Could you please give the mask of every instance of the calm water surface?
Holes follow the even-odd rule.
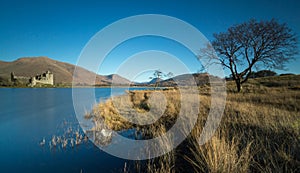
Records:
[[[120,172],[122,169],[126,160],[120,159],[110,155],[102,151],[89,142],[83,144],[73,148],[61,149],[63,148],[50,149],[48,143],[53,135],[61,135],[65,132],[66,128],[71,126],[74,129],[80,129],[74,111],[72,99],[72,89],[63,88],[59,89],[32,89],[26,88],[22,89],[10,88],[2,88],[0,91],[0,135],[0,151],[1,155],[0,160],[0,172],[82,172]],[[106,100],[110,95],[110,88],[97,88],[95,91],[96,99]],[[46,145],[42,147],[38,144],[44,137],[46,140]],[[119,88],[117,94],[123,94],[125,89]],[[83,91],[92,89],[79,89]]]

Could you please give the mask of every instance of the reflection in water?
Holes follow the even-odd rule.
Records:
[[[44,147],[47,142],[50,150],[62,149],[73,148],[82,144],[87,144],[88,140],[88,136],[87,136],[82,132],[79,129],[78,123],[74,123],[68,122],[66,120],[58,127],[61,127],[63,132],[64,133],[59,134],[55,134],[51,136],[53,137],[47,141],[44,136],[40,143],[39,143],[41,147]],[[75,128],[77,124],[78,127],[77,130],[74,130],[74,126]]]

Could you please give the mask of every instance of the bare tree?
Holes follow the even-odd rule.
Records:
[[[298,53],[296,36],[289,27],[285,23],[281,24],[273,19],[269,21],[259,21],[253,20],[237,25],[231,27],[225,32],[214,34],[214,39],[211,45],[207,45],[207,48],[201,50],[203,54],[199,55],[199,59],[206,58],[212,60],[216,60],[225,68],[229,69],[232,77],[236,84],[237,92],[241,92],[242,84],[246,82],[251,74],[253,67],[257,67],[258,68],[263,67],[279,69],[285,69],[285,64],[294,58],[294,56]],[[213,54],[213,47],[217,55]]]
[[[155,70],[153,74],[153,77],[149,77],[149,79],[154,79],[155,81],[155,88],[157,88],[159,84],[159,83],[161,80],[161,79],[164,75],[162,71],[160,70]]]
[[[163,75],[163,72],[159,70],[155,70],[154,74],[152,75],[154,75],[156,79],[154,80],[156,80],[155,83],[155,88],[157,88],[158,87],[160,82],[161,82],[161,79]]]
[[[167,75],[166,73],[166,77],[171,78],[175,75],[171,72],[170,71]]]
[[[160,70],[155,70],[153,74],[153,77],[149,77],[149,79],[155,79],[155,88],[159,87],[159,84],[164,77],[166,77],[170,78],[174,76],[175,75],[171,72],[170,72],[166,74],[164,73]]]

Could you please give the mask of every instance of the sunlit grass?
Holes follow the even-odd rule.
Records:
[[[199,87],[199,94],[200,106],[197,124],[184,142],[171,152],[158,158],[148,160],[146,164],[136,166],[138,172],[296,172],[300,171],[300,90],[298,89],[300,85],[300,76],[284,76],[280,77],[275,77],[255,79],[250,79],[248,83],[243,86],[242,92],[236,94],[233,82],[227,82],[227,100],[221,123],[216,132],[210,140],[203,145],[199,145],[198,141],[210,110],[211,92],[209,86],[203,86]],[[181,97],[179,90],[167,90],[165,91],[132,91],[122,96],[115,97],[97,105],[87,117],[92,119],[96,122],[101,119],[110,128],[114,130],[119,130],[133,128],[143,131],[144,137],[151,138],[164,133],[174,124],[181,109],[180,101]],[[166,99],[166,107],[162,116],[153,124],[144,126],[126,121],[132,117],[146,121],[153,118],[154,114],[147,114],[152,107],[148,100],[154,92],[162,92]],[[136,117],[136,112],[141,113],[141,116],[148,115],[143,117]],[[161,145],[171,145],[165,142]],[[182,129],[183,133],[187,133],[185,129]],[[185,115],[189,116],[187,112]]]

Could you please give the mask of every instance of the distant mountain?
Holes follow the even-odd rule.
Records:
[[[22,76],[29,77],[37,75],[42,73],[48,70],[54,74],[54,84],[71,84],[73,80],[73,76],[74,70],[76,66],[71,64],[54,60],[47,57],[24,57],[26,58],[21,58],[11,62],[0,61],[0,80],[6,80],[10,79],[10,73],[13,72],[18,76]],[[74,76],[74,80],[76,84],[81,85],[88,85],[93,84],[93,81],[95,81],[96,85],[110,85],[114,78],[114,83],[123,84],[127,84],[131,82],[118,75],[112,75],[104,76],[98,75],[81,67],[77,67],[77,72]],[[96,81],[94,78],[96,75]]]
[[[114,85],[126,85],[133,84],[131,85],[154,86],[158,82],[160,86],[164,86],[189,85],[196,81],[197,85],[201,85],[209,83],[209,78],[215,78],[207,73],[195,73],[191,75],[187,74],[179,75],[169,79],[165,80],[154,78],[151,81],[142,83],[132,83],[128,80],[119,75],[115,74],[108,75],[104,76],[102,75],[98,75],[90,71],[80,67],[77,67],[77,72],[78,73],[74,74],[74,70],[76,66],[71,64],[54,60],[47,57],[27,57],[23,58],[20,58],[14,61],[8,62],[0,61],[0,85],[8,81],[9,81],[11,72],[13,72],[17,76],[21,76],[30,77],[38,75],[36,74],[41,74],[48,70],[54,74],[54,84],[72,84],[73,78],[74,75],[74,83],[77,85],[91,85],[95,81],[95,85],[111,85],[113,81]]]
[[[152,85],[153,86],[157,83],[159,83],[163,81],[162,79],[156,78],[152,78],[151,80],[147,82],[148,81],[144,82],[135,82],[131,84],[133,84],[143,86]]]
[[[184,74],[180,75],[164,80],[156,78],[154,78],[148,82],[138,83],[135,84],[138,85],[150,85],[154,86],[158,81],[160,87],[161,86],[179,86],[177,85],[184,86],[191,85],[196,83],[199,86],[207,84],[210,82],[210,78],[212,80],[215,78],[219,78],[214,76],[207,74],[209,73],[195,73],[193,74]]]
[[[182,85],[180,86],[190,85],[195,83],[199,86],[201,85],[208,84],[209,83],[209,79],[210,77],[212,78],[214,76],[211,76],[207,73],[196,73],[192,74],[184,74],[173,77],[173,78],[162,81],[161,84],[162,86],[175,85]]]
[[[117,74],[113,74],[104,76],[108,81],[109,83],[118,84],[123,84],[123,85],[127,84],[128,85],[132,83],[132,82],[125,78]]]
[[[155,84],[162,81],[163,80],[158,78],[154,78],[150,81],[146,83],[150,85],[152,84]]]
[[[201,85],[205,84],[209,82],[209,78],[207,74],[200,74],[194,73],[196,74],[184,74],[180,75],[164,80],[162,80],[159,82],[159,86],[178,86],[178,85],[182,86],[191,85],[195,83],[195,81],[197,85]]]

